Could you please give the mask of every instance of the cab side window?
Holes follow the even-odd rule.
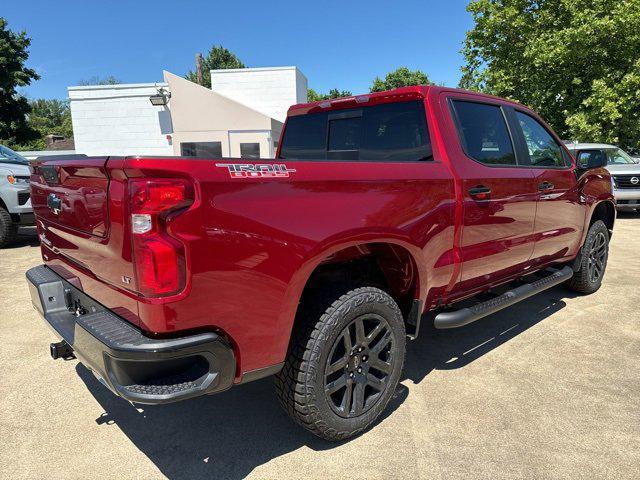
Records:
[[[514,150],[506,121],[501,108],[495,105],[459,100],[452,101],[461,142],[466,155],[481,163],[494,166],[507,166],[516,165]]]
[[[532,117],[519,111],[515,111],[516,117],[523,134],[526,144],[531,166],[536,167],[566,167],[570,162],[560,146],[542,124]]]

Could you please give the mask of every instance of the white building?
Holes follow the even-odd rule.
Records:
[[[296,67],[212,70],[212,90],[206,88],[164,71],[164,83],[69,87],[69,94],[76,153],[91,155],[174,155],[220,157],[273,158],[288,106],[306,101],[307,80]],[[150,97],[159,93],[171,94],[165,105],[155,106],[151,104]]]
[[[266,114],[281,122],[285,121],[288,107],[294,104],[306,102],[307,96],[307,79],[295,66],[285,67],[211,70],[211,78],[212,90]]]
[[[157,93],[158,88],[167,87],[167,83],[145,83],[143,84],[127,84],[96,86],[76,86],[68,88],[76,152],[91,156],[106,155],[133,155],[137,154],[158,155],[173,155],[172,141],[166,137],[172,134],[171,115],[166,107],[154,107],[148,97]]]

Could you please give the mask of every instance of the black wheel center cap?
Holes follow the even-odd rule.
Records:
[[[357,369],[361,364],[361,359],[359,355],[355,355],[352,359],[352,362],[351,362],[354,369]]]
[[[356,371],[363,368],[367,362],[369,353],[366,349],[362,348],[353,351],[350,356],[348,364],[348,369],[351,371]]]

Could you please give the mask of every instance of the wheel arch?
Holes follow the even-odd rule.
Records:
[[[614,203],[609,200],[604,200],[595,204],[594,208],[592,209],[589,221],[586,230],[598,220],[602,220],[609,231],[610,237],[613,232],[616,216],[616,209]]]
[[[407,242],[396,239],[373,239],[361,241],[350,241],[333,245],[320,251],[311,257],[297,272],[289,286],[284,307],[280,318],[281,332],[285,333],[288,347],[293,329],[301,320],[298,314],[303,304],[315,290],[324,286],[337,284],[359,286],[366,284],[378,287],[390,294],[398,304],[406,322],[414,300],[424,300],[426,296],[426,272],[420,260],[421,250]],[[287,353],[285,348],[282,353],[283,357]]]

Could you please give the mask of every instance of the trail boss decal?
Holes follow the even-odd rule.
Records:
[[[227,168],[231,178],[265,178],[288,177],[297,170],[293,169],[289,169],[285,164],[229,164],[217,163],[215,167]]]

